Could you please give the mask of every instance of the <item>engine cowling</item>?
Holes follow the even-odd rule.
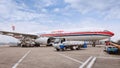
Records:
[[[36,38],[35,42],[41,45],[44,45],[51,46],[54,39],[55,38],[49,37],[41,37],[37,39]]]
[[[46,45],[48,40],[48,37],[41,37],[37,39],[36,38],[35,42],[43,45]]]

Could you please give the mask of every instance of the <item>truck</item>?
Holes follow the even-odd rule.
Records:
[[[118,45],[112,42],[108,41],[104,42],[106,43],[105,50],[107,53],[112,54],[117,54],[120,50],[120,45]]]
[[[117,54],[119,50],[117,50],[119,49],[114,46],[110,45],[109,46],[105,46],[105,51],[110,54]]]
[[[60,39],[56,39],[53,44],[53,46],[56,50],[57,51],[63,51],[68,49],[73,50],[80,50],[81,47],[87,48],[87,44],[85,43],[83,42],[85,41],[63,41]],[[84,45],[83,46],[83,44],[84,44]]]

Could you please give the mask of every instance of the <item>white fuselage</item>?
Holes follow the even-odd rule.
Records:
[[[46,41],[44,42],[48,43],[48,40],[46,40],[52,37],[53,38],[62,38],[66,41],[95,41],[109,38],[113,36],[115,34],[109,31],[98,31],[92,32],[88,31],[90,32],[74,32],[60,33],[55,33],[43,34],[39,36],[41,37],[37,39],[37,43],[38,41],[40,43]]]
[[[57,38],[65,38],[65,40],[70,41],[89,41],[94,40],[92,41],[96,40],[100,40],[105,39],[110,37],[108,36],[102,36],[96,35],[98,36],[95,35],[91,35],[93,36],[70,36],[58,37],[54,37]]]
[[[57,37],[53,37],[56,38],[63,38],[67,41],[95,41],[109,38],[109,36],[103,36],[99,35],[101,36],[97,35],[98,36],[94,35],[90,36],[89,35],[87,36],[71,36]],[[37,43],[44,44],[48,44],[47,41],[49,38],[50,37],[41,37],[35,40]]]

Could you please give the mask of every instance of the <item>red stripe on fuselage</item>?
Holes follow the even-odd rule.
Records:
[[[92,34],[90,35],[94,34],[98,34],[105,35],[113,36],[115,34],[109,31],[102,31],[104,32],[101,31],[99,32],[75,32],[63,33],[59,33],[51,34],[53,33],[49,34],[43,34],[39,36],[49,37],[60,36],[75,35],[79,35],[86,34]]]

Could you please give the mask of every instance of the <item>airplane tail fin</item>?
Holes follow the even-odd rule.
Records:
[[[12,25],[12,30],[15,31],[15,27],[16,26]]]

